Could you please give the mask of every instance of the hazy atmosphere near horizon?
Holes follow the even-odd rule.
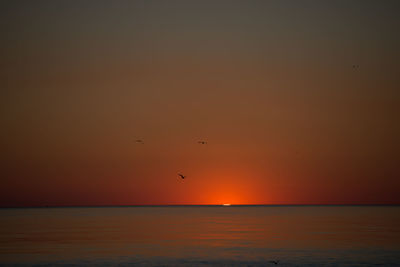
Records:
[[[400,16],[400,1],[115,1],[0,1],[0,207],[121,205],[214,204],[400,204]]]

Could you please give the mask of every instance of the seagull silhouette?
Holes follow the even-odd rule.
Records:
[[[276,265],[279,263],[279,259],[278,261],[270,261],[270,263],[272,263]]]
[[[203,144],[203,145],[208,143],[205,141],[198,141],[199,144]]]
[[[134,142],[144,144],[144,142],[142,140],[138,139]]]
[[[187,177],[182,174],[178,173],[179,176],[183,179],[184,179],[186,178]]]

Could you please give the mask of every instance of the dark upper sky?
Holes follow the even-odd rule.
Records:
[[[1,1],[0,6],[0,206],[49,205],[155,204],[284,203],[399,203],[400,151],[400,5],[399,1]],[[188,178],[182,183],[177,172],[185,173]],[[208,145],[197,144],[198,140],[208,140]],[[144,139],[144,145],[136,143],[136,139]]]

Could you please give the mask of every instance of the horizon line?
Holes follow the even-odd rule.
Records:
[[[51,205],[19,206],[0,206],[0,209],[7,209],[30,208],[97,208],[128,207],[194,207],[226,207],[223,202],[220,204],[148,204],[126,205]],[[343,203],[339,204],[230,204],[229,207],[249,207],[253,206],[254,207],[259,206],[282,207],[311,206],[400,206],[400,204],[391,203],[387,204],[377,203],[364,204],[366,203],[356,204],[350,204]]]

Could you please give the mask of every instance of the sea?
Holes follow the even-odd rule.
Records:
[[[224,206],[132,206],[110,207],[14,208],[0,209],[0,266],[7,266],[400,266],[400,206]]]

